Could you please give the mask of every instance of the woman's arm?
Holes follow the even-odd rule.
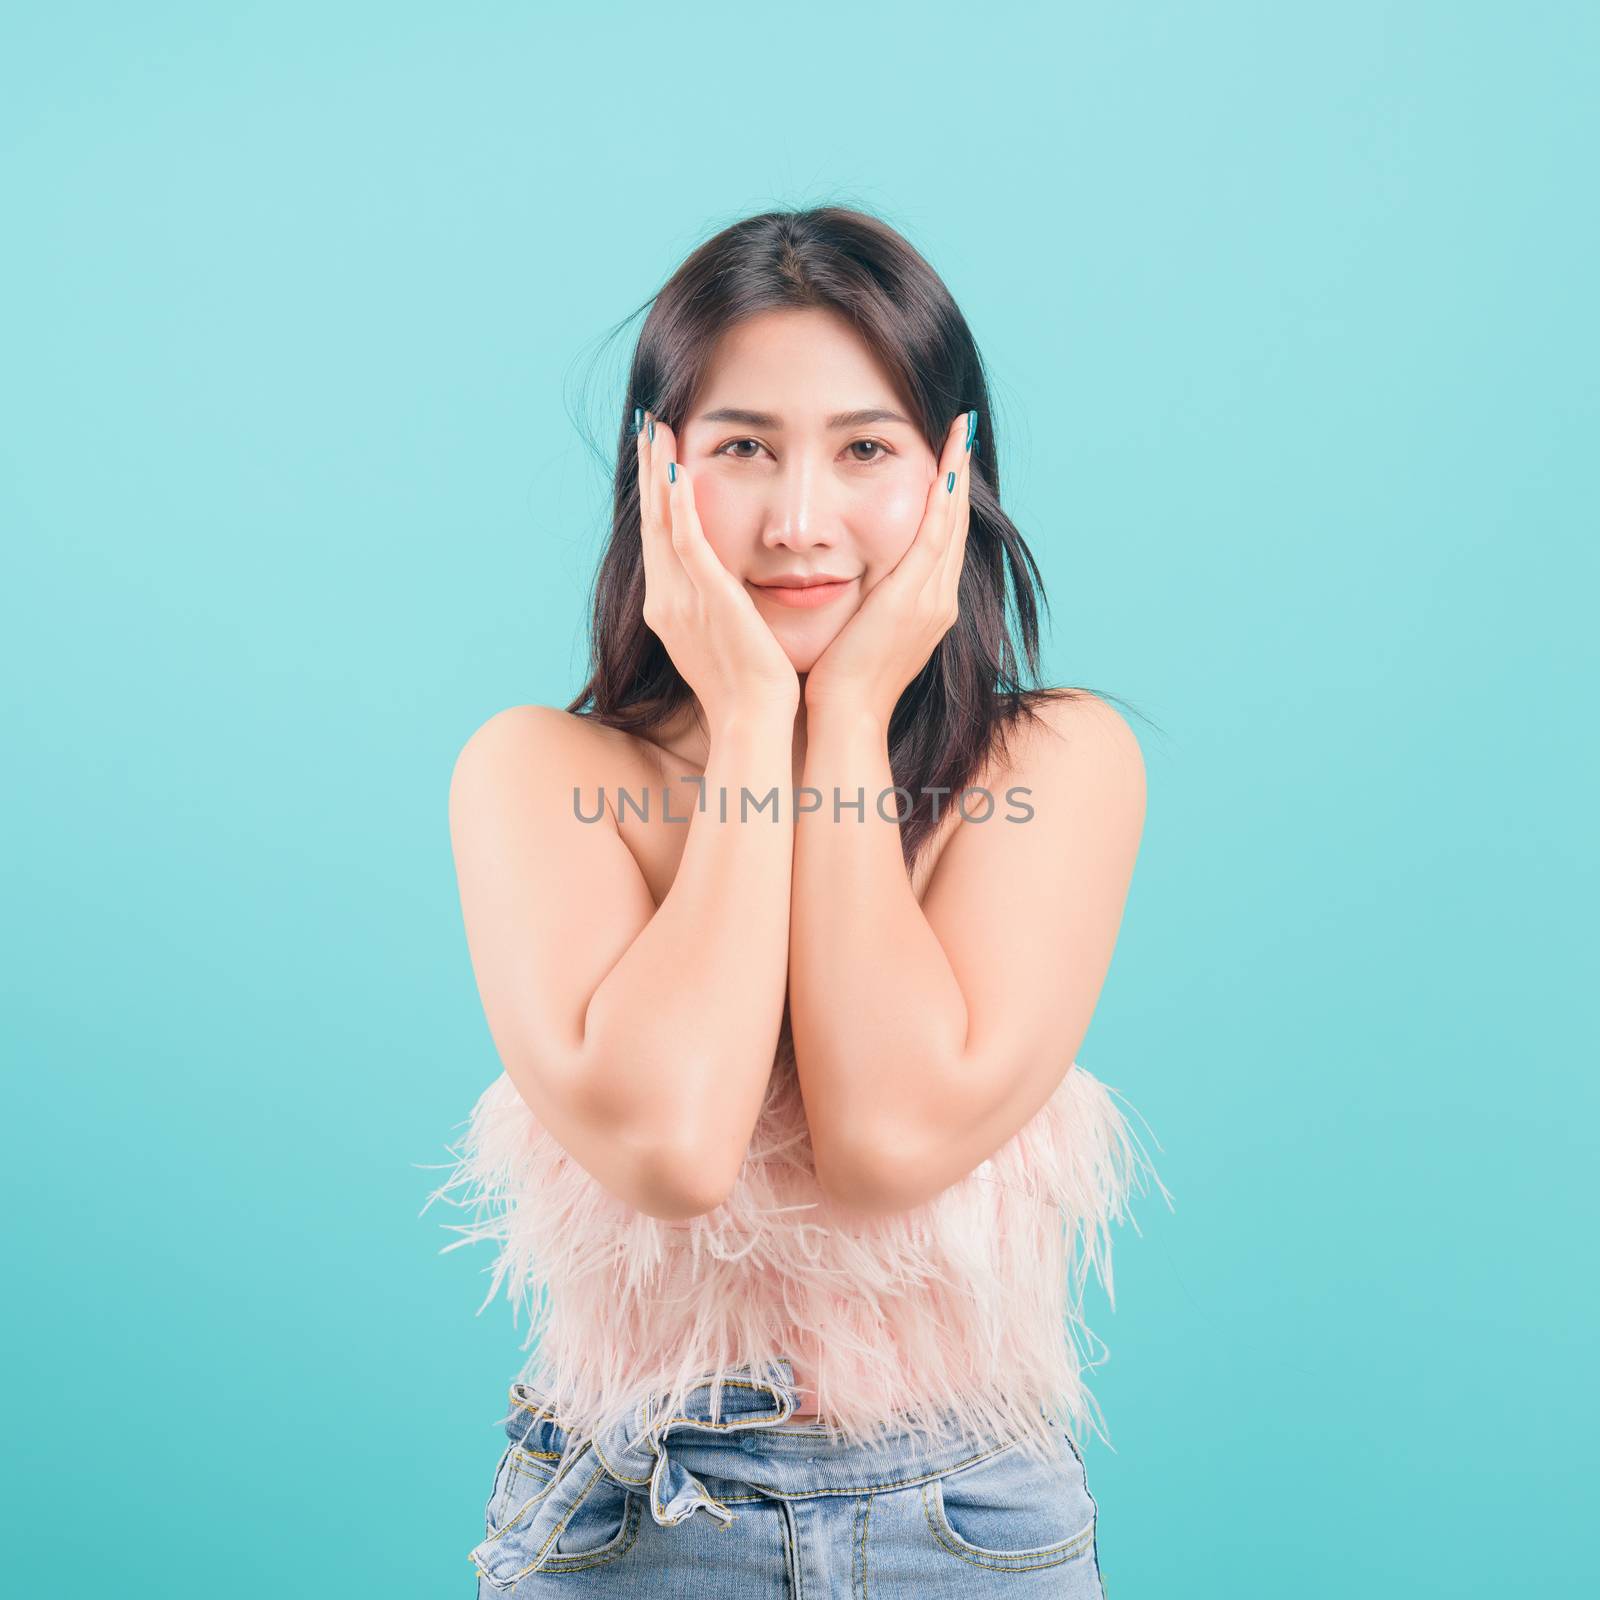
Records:
[[[575,815],[573,788],[592,817],[601,785],[614,800],[619,774],[604,772],[590,733],[558,709],[524,705],[492,717],[462,749],[450,787],[451,831],[469,948],[487,1021],[506,1071],[534,1113],[569,1154],[607,1188],[649,1215],[679,1219],[711,1209],[725,1198],[744,1158],[773,1064],[785,996],[793,821],[789,805],[739,820],[738,793],[786,795],[792,780],[793,716],[732,714],[712,729],[702,814],[693,784],[670,797],[671,816],[692,819],[675,880],[659,909],[610,812],[588,824]],[[717,796],[728,791],[728,821],[722,822]]]
[[[957,823],[920,905],[906,876],[896,822],[879,817],[873,800],[892,784],[882,720],[855,708],[814,708],[808,717],[805,783],[830,799],[797,821],[789,974],[790,1019],[819,1180],[835,1199],[869,1210],[909,1209],[974,1170],[1040,1109],[1065,1075],[1089,1026],[1117,937],[1143,825],[1145,790],[1143,759],[1129,726],[1105,702],[1095,699],[1045,703],[1043,728],[1023,722],[1012,739],[1013,763],[985,781],[994,802],[989,820]],[[831,816],[835,787],[848,798],[865,791],[865,816]],[[1031,790],[1013,806],[1005,793],[1014,784]],[[974,795],[966,813],[980,815],[983,801]]]

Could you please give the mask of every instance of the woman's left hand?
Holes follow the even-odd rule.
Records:
[[[805,675],[806,711],[866,710],[886,727],[903,690],[918,675],[959,615],[957,599],[969,520],[970,439],[976,432],[976,412],[964,412],[950,425],[917,535],[895,567],[868,592],[858,609]]]

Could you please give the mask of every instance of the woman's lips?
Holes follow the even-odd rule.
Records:
[[[783,587],[754,584],[750,585],[757,593],[783,606],[802,609],[820,607],[841,596],[854,586],[856,579],[799,587]]]

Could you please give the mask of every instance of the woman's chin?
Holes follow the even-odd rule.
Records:
[[[768,617],[769,625],[797,674],[806,674],[842,631],[849,618],[829,618],[825,623],[820,619],[790,622],[786,619]]]
[[[808,641],[803,645],[796,641],[784,640],[785,652],[797,676],[803,679],[820,659],[836,634],[836,629],[833,635],[814,642]]]

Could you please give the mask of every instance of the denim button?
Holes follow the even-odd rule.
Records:
[[[759,1449],[759,1442],[752,1434],[747,1434],[740,1440],[740,1446],[744,1451],[752,1453]]]

